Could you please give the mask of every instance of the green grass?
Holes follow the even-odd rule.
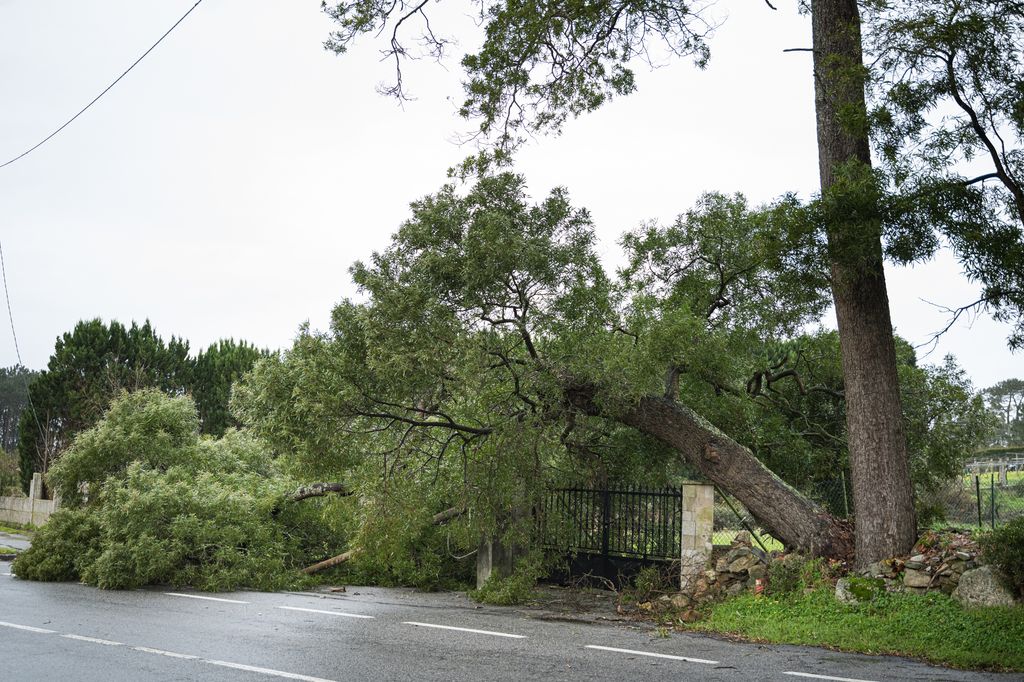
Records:
[[[690,626],[695,629],[724,633],[764,642],[820,646],[872,654],[891,654],[918,657],[932,662],[965,668],[1024,671],[1024,607],[965,610],[949,597],[939,593],[923,595],[883,594],[871,603],[849,606],[838,603],[827,586],[806,593],[801,591],[779,596],[743,595],[711,607],[707,619]]]
[[[31,535],[33,529],[30,527],[21,527],[11,526],[0,524],[0,532],[4,532],[14,534]]]
[[[17,549],[1,545],[0,546],[0,555],[7,554],[15,554],[19,552]]]

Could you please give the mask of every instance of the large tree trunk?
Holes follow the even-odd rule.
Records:
[[[642,398],[635,407],[623,413],[605,414],[594,404],[592,387],[577,387],[568,391],[569,400],[579,409],[589,414],[616,420],[654,438],[679,452],[687,463],[701,472],[705,478],[737,498],[758,520],[762,527],[793,550],[830,558],[849,559],[853,554],[853,537],[849,525],[831,516],[828,512],[784,482],[767,468],[746,448],[733,440],[691,409],[671,399],[651,396]]]
[[[856,525],[856,562],[860,566],[909,551],[916,540],[916,522],[900,400],[892,329],[883,265],[880,220],[867,216],[831,216],[826,227],[830,252],[833,298],[837,315],[844,376],[849,450]],[[842,179],[843,171],[859,164],[862,169],[871,168],[870,148],[866,124],[857,120],[866,111],[863,75],[857,70],[863,65],[857,0],[812,0],[812,18],[817,134],[822,195],[827,197]]]

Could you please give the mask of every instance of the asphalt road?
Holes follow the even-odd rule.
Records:
[[[665,638],[646,628],[538,620],[519,610],[477,606],[461,595],[350,587],[346,594],[274,593],[239,592],[213,595],[171,590],[103,591],[72,583],[33,583],[10,576],[10,564],[0,562],[0,679],[97,681],[144,680],[349,680],[729,680],[816,680],[1003,680],[1024,678],[1018,676],[958,672],[893,657],[870,657],[810,648],[734,643],[700,635],[674,634]]]

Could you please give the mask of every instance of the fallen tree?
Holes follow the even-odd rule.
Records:
[[[362,550],[357,547],[335,556],[316,563],[304,568],[301,572],[308,575],[322,571],[342,564],[350,560],[359,554]],[[433,515],[431,522],[435,526],[442,525],[463,515],[466,511],[464,507],[452,507]]]

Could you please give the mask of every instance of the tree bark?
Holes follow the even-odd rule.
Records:
[[[746,448],[730,438],[694,411],[670,398],[650,396],[642,398],[633,408],[619,414],[603,414],[592,400],[593,391],[586,387],[569,390],[569,398],[574,406],[589,414],[613,419],[650,436],[676,450],[688,464],[700,471],[705,478],[733,495],[757,518],[760,525],[790,549],[818,556],[848,560],[853,556],[854,545],[852,531],[848,524],[835,518],[818,505],[788,485],[766,467]]]
[[[916,539],[916,521],[900,398],[891,320],[884,273],[881,239],[881,221],[870,216],[837,218],[833,214],[826,225],[831,262],[832,291],[838,323],[846,399],[849,452],[856,525],[856,562],[860,566],[910,551]],[[812,19],[817,135],[822,197],[836,187],[842,172],[852,162],[869,168],[871,163],[868,128],[855,122],[866,110],[863,74],[855,69],[862,66],[862,51],[857,0],[812,0]]]
[[[291,501],[299,501],[313,497],[322,497],[332,493],[341,496],[350,496],[354,492],[346,488],[344,484],[336,482],[318,482],[298,488],[290,497]]]

